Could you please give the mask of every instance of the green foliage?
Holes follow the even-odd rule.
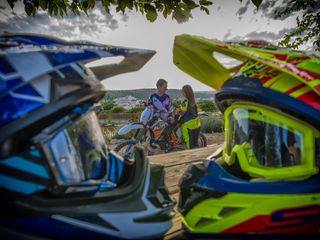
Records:
[[[127,111],[127,112],[132,113],[141,113],[145,108],[145,106],[143,105],[137,105],[132,108],[128,110]]]
[[[209,14],[208,6],[213,5],[212,1],[200,0],[201,1],[187,0],[172,0],[174,1],[163,0],[101,0],[102,4],[107,14],[109,14],[112,7],[114,7],[116,11],[124,13],[129,10],[134,10],[146,16],[146,17],[150,22],[154,22],[157,18],[160,13],[166,18],[170,16],[179,23],[185,22],[192,17],[191,11],[197,8]],[[83,12],[87,15],[89,15],[88,11],[94,8],[96,0],[81,0],[83,1],[75,0],[30,0],[24,1],[25,7],[25,12],[30,16],[34,16],[39,8],[47,12],[51,15],[57,16],[59,14],[62,16],[67,15],[67,10],[72,11],[76,16]],[[7,1],[12,9],[18,0],[7,0]]]
[[[214,104],[213,100],[204,99],[200,99],[197,104],[198,106],[199,107],[200,107],[202,111],[209,112],[217,112],[217,109],[215,103]]]
[[[155,7],[150,4],[144,4],[143,6],[144,10],[146,13],[146,17],[150,22],[154,22],[157,18],[158,14],[157,13],[157,9]]]
[[[174,107],[176,108],[180,106],[182,102],[182,99],[180,98],[174,98],[172,101]]]
[[[297,20],[297,28],[291,32],[287,33],[279,43],[280,46],[292,48],[296,49],[304,43],[310,41],[312,42],[316,50],[320,50],[320,20],[319,1],[315,0],[292,0],[287,3],[286,8],[281,8],[276,11],[276,18],[280,18],[283,16],[288,16],[295,12],[299,12],[303,13],[301,18],[297,17],[296,22]]]
[[[107,111],[111,110],[114,106],[115,105],[113,101],[111,100],[101,100],[100,102],[102,110],[105,111]]]
[[[112,138],[113,139],[123,139],[130,140],[134,135],[135,131],[132,131],[124,135],[120,135],[119,136],[118,131],[120,128],[118,130],[113,133]]]
[[[109,120],[103,124],[101,124],[101,128],[103,133],[103,135],[105,139],[106,143],[110,143],[111,140],[115,132],[118,128],[118,127]]]
[[[111,109],[112,114],[113,113],[121,113],[125,112],[125,111],[124,107],[117,105],[115,106]]]
[[[261,5],[262,1],[263,0],[251,0],[251,1],[257,8]]]
[[[211,115],[209,116],[205,116],[201,118],[201,132],[208,133],[219,132],[223,132],[224,128],[224,123],[220,116]]]
[[[129,10],[134,10],[146,16],[149,21],[154,22],[157,18],[160,13],[166,18],[170,16],[179,23],[185,22],[192,18],[191,11],[197,8],[209,15],[209,11],[208,7],[213,4],[213,1],[202,0],[198,1],[190,0],[120,0],[101,0],[103,6],[107,14],[109,14],[112,7],[114,7],[116,11],[124,13]],[[67,10],[71,11],[76,15],[80,15],[80,12],[84,12],[88,16],[88,11],[94,8],[96,0],[30,0],[24,1],[25,7],[25,12],[30,16],[34,16],[39,8],[47,12],[51,15],[58,15],[62,16],[67,15]],[[7,1],[12,9],[18,0],[7,0]],[[257,7],[261,4],[262,0],[251,0],[253,4]]]

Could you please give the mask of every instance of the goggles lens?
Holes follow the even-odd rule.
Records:
[[[249,143],[257,160],[261,166],[280,168],[282,167],[289,166],[300,165],[304,155],[305,155],[303,143],[303,133],[299,132],[298,130],[292,129],[286,124],[264,115],[260,112],[256,110],[250,110],[241,108],[239,109],[235,109],[229,118],[228,154],[231,154],[231,151],[235,145],[239,145],[245,143]]]
[[[86,180],[103,178],[106,173],[107,155],[106,145],[95,112],[89,112],[78,119],[61,130],[58,131],[53,137],[49,139],[45,145],[45,147],[50,153],[49,161],[60,184],[74,184]]]
[[[305,178],[318,173],[318,168],[316,165],[316,149],[315,145],[316,139],[320,137],[319,131],[311,126],[280,112],[260,106],[241,104],[236,104],[229,107],[225,112],[226,120],[226,143],[224,159],[229,164],[233,164],[236,155],[243,170],[254,176],[258,176],[273,179]]]

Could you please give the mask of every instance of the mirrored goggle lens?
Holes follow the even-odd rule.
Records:
[[[305,155],[303,133],[289,126],[285,123],[271,118],[256,110],[240,108],[234,110],[229,116],[229,125],[227,151],[230,155],[234,146],[243,143],[249,143],[257,160],[261,166],[280,168],[290,166],[301,165]]]
[[[52,155],[49,159],[60,184],[70,184],[79,183],[82,181],[92,179],[100,179],[106,174],[107,154],[106,145],[96,116],[94,112],[90,112],[79,119],[70,125],[61,130],[56,134],[47,142],[46,147]]]

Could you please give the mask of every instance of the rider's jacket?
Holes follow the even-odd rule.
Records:
[[[184,124],[188,122],[188,125],[190,125],[190,129],[194,129],[200,127],[200,121],[198,115],[197,109],[197,105],[191,106],[191,105],[187,99],[184,99],[179,108],[180,108],[180,110],[178,114],[179,115],[178,120],[180,122],[183,124]]]
[[[172,116],[173,107],[171,99],[167,94],[162,94],[164,95],[160,96],[156,93],[155,93],[150,96],[148,103],[153,105],[153,106],[156,110],[157,111],[162,112],[161,116],[164,118],[168,118]]]

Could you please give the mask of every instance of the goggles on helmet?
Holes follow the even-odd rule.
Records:
[[[239,103],[230,106],[225,113],[225,117],[226,145],[224,151],[224,159],[226,163],[230,165],[234,163],[237,157],[242,170],[246,172],[253,177],[262,177],[268,179],[298,179],[310,177],[318,172],[317,160],[320,156],[316,156],[316,139],[320,139],[320,134],[318,130],[307,124],[275,109],[268,108],[261,105],[255,105],[243,103]]]
[[[73,117],[67,116],[47,128],[34,138],[34,142],[39,144],[45,154],[58,185],[98,184],[103,179],[107,179],[108,167],[108,162],[109,156],[104,138],[99,125],[97,117],[94,111],[90,111],[76,119]],[[109,182],[111,185],[116,183]]]

